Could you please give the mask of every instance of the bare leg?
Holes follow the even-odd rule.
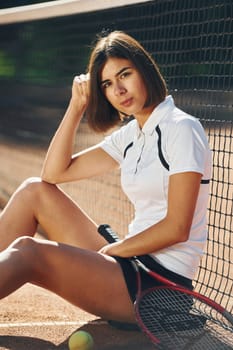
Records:
[[[39,223],[46,233],[48,239],[93,250],[99,250],[105,243],[104,239],[97,234],[96,230],[97,226],[70,198],[56,186],[43,182],[38,178],[30,178],[21,185],[14,194],[0,216],[0,251],[4,249],[17,238],[23,236],[34,236]]]
[[[113,319],[121,321],[135,322],[132,303],[129,297],[120,266],[112,257],[105,256],[96,252],[86,250],[64,244],[33,238],[25,237],[21,237],[11,244],[7,249],[0,253],[0,298],[4,297],[18,288],[26,282],[30,282],[43,287],[54,292],[75,305],[91,313],[107,319]]]

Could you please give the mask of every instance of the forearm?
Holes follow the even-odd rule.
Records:
[[[183,232],[177,228],[179,227],[174,225],[170,220],[165,219],[163,220],[140,233],[134,236],[124,239],[120,241],[108,248],[106,252],[102,252],[110,255],[114,255],[124,257],[131,257],[136,255],[140,255],[149,254],[160,250],[172,245],[186,240],[186,235],[181,233]]]
[[[41,175],[42,179],[48,182],[57,182],[61,178],[63,173],[70,166],[73,151],[75,136],[83,114],[85,109],[84,106],[80,106],[77,102],[71,99],[68,107],[63,119],[54,136],[50,144],[42,169]]]
[[[123,240],[122,241],[106,250],[106,254],[113,255],[118,255],[122,257],[130,257],[130,256],[147,254],[158,251],[178,243],[187,241],[189,237],[194,215],[198,195],[200,186],[201,174],[193,172],[189,172],[185,173],[175,174],[170,177],[169,186],[167,215],[161,220],[137,235]]]

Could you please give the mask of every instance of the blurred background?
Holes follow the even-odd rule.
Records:
[[[213,154],[213,176],[211,180],[210,201],[208,211],[208,244],[196,280],[196,288],[232,310],[233,280],[232,258],[233,236],[233,113],[233,52],[232,48],[233,36],[233,0],[64,0],[46,2],[10,0],[0,4],[0,176],[0,207],[4,206],[11,195],[20,183],[29,176],[38,176],[50,140],[62,118],[70,97],[72,80],[75,75],[85,72],[92,46],[96,39],[96,35],[106,31],[119,30],[125,31],[140,41],[156,60],[167,82],[169,90],[178,106],[200,119],[207,133]],[[119,172],[77,183],[64,185],[64,189],[78,202],[97,223],[109,222],[118,233],[123,236],[133,215],[133,210],[128,200],[120,189]],[[104,136],[94,134],[89,130],[84,118],[79,130],[76,146],[79,150],[97,142]]]
[[[0,16],[0,138],[13,138],[23,142],[41,143],[46,147],[63,113],[70,95],[70,89],[73,76],[85,71],[92,44],[98,33],[115,29],[126,31],[140,41],[153,56],[159,65],[167,81],[170,93],[174,96],[177,104],[185,110],[200,118],[227,120],[232,119],[233,82],[232,65],[233,58],[232,49],[232,0],[162,0],[135,2],[124,1],[122,6],[116,5],[123,2],[97,0],[91,3],[102,6],[99,11],[89,9],[85,14],[85,8],[91,1],[76,1],[76,7],[72,7],[68,15],[56,17],[57,1],[50,1],[54,6],[47,9],[46,13],[41,11],[41,19],[28,19],[26,10],[19,21],[17,11],[13,6],[36,4],[40,1],[10,0],[0,4],[2,9],[6,6],[16,13],[8,17]],[[104,10],[103,4],[109,2],[113,6]]]

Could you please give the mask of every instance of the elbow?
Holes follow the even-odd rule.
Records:
[[[178,220],[177,216],[174,220],[174,218],[167,221],[169,222],[167,229],[168,229],[170,233],[171,243],[174,244],[184,243],[184,242],[188,241],[190,233],[191,224],[189,221],[183,220]]]
[[[178,243],[183,243],[188,241],[189,237],[189,232],[184,232],[184,233],[179,235],[179,238]]]
[[[42,171],[41,174],[41,176],[40,176],[42,180],[43,181],[50,184],[57,184],[58,182],[56,178],[48,174],[45,173],[47,172]]]
[[[55,185],[59,183],[55,181],[50,179],[44,178],[42,178],[42,181],[52,185]]]
[[[41,176],[42,181],[52,185],[54,185],[58,183],[52,179],[45,177],[43,177]]]
[[[166,220],[168,225],[167,228],[169,230],[172,244],[176,244],[183,243],[189,240],[191,226],[192,224],[192,217],[191,219],[182,217],[179,217],[175,215],[169,217],[167,216],[165,220]]]
[[[184,227],[183,225],[179,225],[179,227],[178,225],[175,231],[175,236],[176,242],[174,243],[183,243],[187,241],[188,241],[190,233],[190,226],[187,227],[187,226]]]

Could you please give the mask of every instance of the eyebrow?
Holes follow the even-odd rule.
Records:
[[[117,77],[123,73],[124,71],[133,68],[130,66],[126,66],[128,67],[124,67],[119,71],[115,74],[115,77]],[[106,79],[102,81],[101,80],[100,85],[102,85],[110,80],[111,79]]]

